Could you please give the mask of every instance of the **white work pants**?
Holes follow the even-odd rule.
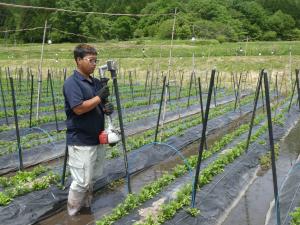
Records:
[[[89,146],[72,146],[68,146],[69,157],[68,162],[70,169],[71,175],[73,180],[70,187],[68,199],[68,209],[69,215],[75,215],[79,211],[82,206],[90,206],[92,195],[93,189],[93,185],[97,178],[101,176],[103,172],[103,168],[105,156],[105,148],[103,145]]]

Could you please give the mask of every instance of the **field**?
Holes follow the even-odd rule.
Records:
[[[274,224],[280,212],[282,222],[296,221],[298,217],[297,211],[291,214],[300,203],[297,187],[300,179],[296,172],[300,144],[297,137],[288,139],[299,132],[299,119],[298,92],[295,70],[300,68],[300,42],[262,42],[218,43],[211,41],[199,40],[194,42],[174,40],[172,47],[170,41],[148,40],[138,40],[127,42],[112,42],[94,43],[98,51],[99,67],[111,58],[118,62],[118,82],[119,86],[132,193],[128,195],[122,145],[106,148],[106,160],[104,172],[96,182],[92,213],[83,213],[76,217],[78,224],[225,224]],[[0,81],[1,95],[0,108],[0,219],[6,224],[72,224],[65,210],[67,196],[71,178],[68,171],[64,188],[61,184],[61,179],[65,149],[65,117],[62,90],[63,81],[75,68],[72,51],[76,43],[45,44],[42,64],[41,60],[41,44],[1,44],[0,55]],[[252,127],[250,125],[259,74],[263,68],[267,71],[275,148],[278,184],[281,208],[269,204],[274,200],[268,127],[266,86],[263,82]],[[191,198],[199,147],[203,129],[204,115],[208,105],[210,109],[207,124],[206,137],[195,201],[195,208],[191,206]],[[40,101],[37,109],[39,64],[43,66]],[[112,93],[110,100],[116,105],[115,93],[110,79],[109,84]],[[213,90],[209,91],[209,85],[212,75],[216,70]],[[119,127],[118,114],[116,110],[113,116],[114,126]],[[167,81],[166,92],[162,93],[164,75]],[[156,129],[161,101],[162,103],[159,127]],[[247,149],[249,128],[253,132]],[[247,216],[243,209],[243,204],[248,206]],[[96,70],[94,77],[100,76]],[[211,96],[210,105],[206,102]],[[22,165],[24,171],[18,171]]]

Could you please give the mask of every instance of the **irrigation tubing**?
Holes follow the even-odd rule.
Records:
[[[169,144],[161,142],[154,142],[147,144],[144,146],[151,145],[161,145],[169,147],[170,149],[174,150],[175,153],[178,154],[183,161],[186,166],[187,166],[191,177],[192,177],[193,173],[192,172],[192,168],[189,164],[188,162],[180,151],[173,146]]]

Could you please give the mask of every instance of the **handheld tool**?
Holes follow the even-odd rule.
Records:
[[[99,140],[100,144],[108,144],[111,146],[113,146],[117,144],[120,140],[120,132],[114,128],[112,121],[111,115],[107,115],[108,121],[108,126],[105,130],[100,132],[99,136]],[[108,79],[104,77],[105,71],[109,70],[107,64],[104,65],[99,67],[100,79],[102,81],[106,83],[107,85]]]

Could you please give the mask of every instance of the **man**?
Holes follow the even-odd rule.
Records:
[[[97,53],[95,48],[86,44],[80,44],[74,48],[74,58],[78,67],[74,72],[65,82],[63,88],[63,92],[65,100],[65,110],[67,118],[66,123],[67,128],[66,137],[66,141],[68,146],[69,156],[68,162],[73,180],[70,187],[68,199],[68,212],[71,217],[79,212],[82,207],[90,207],[93,188],[93,184],[97,175],[98,178],[102,173],[105,156],[105,149],[103,145],[100,145],[98,137],[100,131],[104,130],[104,114],[110,115],[113,111],[113,105],[107,101],[109,94],[109,89],[106,84],[107,80],[101,81],[91,76],[96,68],[97,58]]]

